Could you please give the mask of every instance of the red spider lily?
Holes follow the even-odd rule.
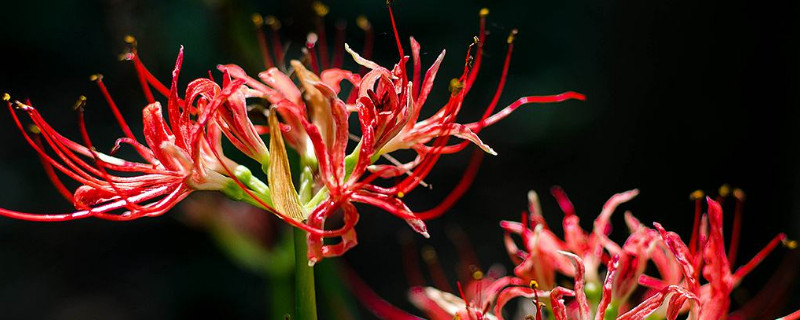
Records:
[[[569,99],[583,99],[583,95],[571,92],[553,96],[521,98],[499,112],[495,111],[508,72],[513,44],[513,33],[508,40],[509,46],[500,82],[494,98],[479,121],[468,124],[456,124],[456,118],[477,76],[482,60],[482,48],[486,37],[485,20],[488,10],[481,10],[480,32],[475,44],[470,45],[463,73],[451,82],[451,92],[449,101],[428,119],[418,121],[420,112],[430,92],[444,54],[440,55],[423,77],[421,72],[420,45],[411,37],[413,73],[408,71],[407,62],[411,57],[405,56],[390,7],[389,9],[400,59],[392,69],[385,68],[368,59],[352,50],[347,44],[341,43],[357,63],[368,70],[364,75],[338,68],[340,48],[332,60],[327,60],[327,47],[322,33],[309,35],[305,50],[309,67],[294,59],[289,64],[299,83],[295,83],[287,74],[272,66],[276,60],[264,49],[270,44],[263,35],[259,37],[268,69],[258,74],[260,81],[249,76],[237,65],[220,65],[219,69],[244,82],[248,88],[244,91],[247,98],[264,98],[282,118],[283,138],[300,153],[302,163],[314,177],[315,191],[322,198],[305,209],[304,220],[309,229],[309,259],[312,263],[324,257],[339,255],[356,244],[354,230],[342,229],[337,235],[347,235],[337,245],[323,245],[325,220],[337,212],[343,212],[345,224],[349,228],[357,222],[358,214],[352,202],[365,203],[385,210],[405,220],[419,233],[427,235],[423,220],[434,218],[446,211],[465,191],[477,171],[481,155],[476,153],[464,178],[442,204],[428,211],[413,213],[400,199],[420,185],[426,185],[424,180],[442,154],[458,152],[469,144],[446,145],[451,135],[474,143],[486,152],[495,153],[476,136],[481,129],[498,121],[520,106],[527,103],[558,102]],[[407,164],[374,165],[379,158],[399,149],[413,149],[418,153],[417,159]],[[347,121],[351,113],[357,113],[361,136],[354,139],[359,142],[351,154],[346,153],[351,135]],[[403,176],[387,188],[374,183],[377,179]],[[348,81],[353,87],[352,91],[343,98],[341,81]],[[470,64],[472,45],[478,46],[474,63]],[[258,27],[264,21],[256,18],[255,22]]]
[[[514,276],[496,278],[480,296],[488,302],[481,304],[463,294],[461,298],[437,289],[416,287],[412,290],[411,301],[434,319],[503,319],[503,307],[512,299],[521,297],[533,299],[536,305],[535,314],[525,319],[542,318],[539,299],[549,300],[550,312],[555,319],[643,319],[652,317],[674,319],[686,312],[689,319],[729,319],[730,294],[743,278],[765,258],[767,254],[782,242],[789,248],[796,248],[796,243],[779,234],[751,260],[734,271],[725,249],[722,231],[722,209],[718,202],[708,198],[708,215],[702,215],[693,237],[697,243],[691,249],[675,234],[667,231],[657,222],[654,230],[644,226],[629,213],[625,216],[631,235],[622,247],[607,238],[610,231],[609,216],[619,204],[629,200],[637,194],[636,190],[618,194],[610,199],[595,222],[593,233],[587,234],[579,228],[573,206],[560,188],[554,188],[553,192],[566,215],[564,219],[565,240],[558,239],[545,225],[536,193],[529,193],[531,215],[523,215],[522,223],[502,221],[501,225],[507,232],[520,235],[525,249],[520,249],[512,239],[506,236],[506,245],[512,259],[517,265]],[[762,318],[765,311],[749,307],[732,315],[736,318]],[[555,272],[574,278],[574,286],[570,289],[554,285]],[[648,260],[652,261],[662,278],[658,279],[643,274]],[[602,261],[606,268],[604,279],[599,284],[598,264],[591,261]],[[643,295],[631,295],[638,283],[650,289]],[[742,192],[737,190],[737,214],[741,214]],[[780,319],[798,319],[800,313],[796,312]],[[764,288],[774,296],[782,293],[770,288]],[[548,288],[539,289],[539,284],[553,286]],[[706,283],[701,285],[700,270]],[[491,304],[495,305],[492,312],[487,312]],[[738,240],[731,240],[733,246]]]
[[[161,104],[153,100],[143,111],[143,130],[145,141],[141,142],[135,137],[113,101],[99,75],[93,76],[126,137],[118,139],[112,153],[124,144],[131,146],[145,162],[125,160],[96,151],[89,137],[83,117],[85,98],[81,99],[76,107],[79,112],[79,121],[83,144],[71,140],[61,135],[45,121],[37,109],[29,103],[11,102],[9,95],[4,96],[12,117],[26,140],[41,158],[51,180],[67,199],[72,200],[78,212],[62,214],[34,214],[0,209],[0,214],[14,218],[36,221],[59,221],[83,218],[91,216],[111,220],[129,220],[147,216],[155,216],[163,214],[194,190],[220,190],[226,187],[231,180],[220,173],[223,165],[235,165],[229,160],[216,158],[213,153],[221,151],[221,133],[230,131],[211,120],[223,104],[230,105],[227,100],[238,93],[242,81],[231,81],[222,89],[203,79],[192,82],[187,89],[187,100],[178,98],[177,82],[183,57],[182,47],[173,70],[171,88],[163,94],[168,96],[167,110],[169,121],[165,120]],[[27,134],[14,110],[14,106],[27,113],[41,137]],[[54,171],[59,172],[81,184],[71,195]],[[53,152],[47,152],[41,138]],[[143,68],[136,58],[137,69]],[[156,88],[164,87],[156,81]],[[148,99],[152,100],[152,95],[148,93]]]

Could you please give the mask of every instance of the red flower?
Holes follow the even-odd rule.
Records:
[[[579,228],[573,206],[560,188],[554,188],[553,193],[566,215],[564,219],[565,241],[558,239],[545,224],[536,194],[530,192],[530,216],[524,215],[521,223],[502,221],[501,226],[510,234],[520,234],[524,248],[520,249],[510,237],[506,235],[506,245],[512,259],[517,265],[513,276],[495,278],[478,297],[487,303],[483,304],[462,293],[460,299],[453,295],[433,288],[414,287],[411,296],[412,302],[434,319],[448,319],[455,316],[464,319],[503,319],[503,307],[512,299],[521,297],[534,300],[535,319],[541,319],[544,305],[539,303],[540,299],[549,299],[550,311],[556,320],[579,319],[644,319],[655,313],[667,319],[674,319],[680,314],[688,312],[689,319],[763,318],[768,310],[749,307],[729,316],[730,295],[741,279],[760,263],[781,242],[792,249],[797,245],[780,233],[751,260],[733,271],[729,257],[735,255],[737,239],[733,239],[730,252],[726,254],[722,229],[722,209],[718,202],[708,198],[708,214],[701,216],[689,247],[675,234],[667,231],[657,222],[654,229],[645,227],[628,212],[625,219],[632,234],[621,247],[607,238],[611,230],[608,221],[612,212],[621,203],[629,200],[637,194],[636,189],[615,195],[606,204],[594,224],[593,232],[589,235]],[[574,285],[570,289],[554,285],[555,273],[573,277]],[[643,274],[648,260],[652,260],[662,278],[658,279]],[[638,283],[650,289],[641,296],[632,294]],[[741,214],[742,193],[737,189],[737,217]],[[600,282],[599,263],[606,265],[604,279]],[[797,319],[800,313],[796,312],[781,319]],[[773,295],[781,295],[780,291],[764,288]],[[706,283],[701,285],[700,270]],[[491,303],[495,307],[489,313]],[[756,301],[763,304],[770,301]]]
[[[221,132],[229,133],[231,129],[220,125],[221,121],[212,121],[218,109],[230,109],[229,98],[237,96],[241,81],[231,81],[222,90],[209,79],[198,79],[188,85],[186,101],[178,97],[177,81],[183,57],[182,47],[174,69],[170,90],[162,93],[169,97],[167,107],[169,121],[165,121],[161,103],[152,100],[152,94],[147,94],[150,104],[143,109],[143,123],[144,143],[140,142],[133,134],[108,93],[100,75],[93,76],[126,136],[119,138],[111,154],[123,145],[131,145],[144,162],[125,160],[95,150],[87,132],[83,115],[84,97],[77,105],[83,144],[71,140],[61,135],[45,121],[37,109],[29,103],[11,102],[9,95],[5,96],[9,110],[16,124],[28,142],[41,158],[51,179],[66,198],[72,201],[78,211],[72,213],[40,215],[1,209],[0,214],[15,218],[37,221],[61,221],[93,216],[113,220],[127,220],[163,214],[194,190],[222,190],[232,181],[222,173],[223,162],[230,166],[236,164],[225,158],[219,159],[212,154],[220,151]],[[14,107],[27,113],[41,137],[26,133],[20,120],[14,111]],[[52,168],[81,184],[71,195]],[[150,82],[157,88],[166,88],[151,77]],[[146,71],[136,57],[137,69]],[[143,82],[146,94],[150,92],[148,84]],[[46,152],[45,144],[53,151]]]
[[[495,112],[509,67],[515,32],[508,39],[509,46],[501,78],[494,98],[479,121],[467,124],[456,123],[456,118],[477,76],[483,58],[482,49],[486,37],[485,20],[488,10],[481,10],[480,36],[467,52],[467,61],[461,75],[452,81],[449,101],[428,119],[419,121],[420,111],[428,97],[444,54],[440,55],[423,77],[421,71],[420,46],[412,37],[413,74],[406,65],[410,57],[405,56],[396,27],[394,29],[400,60],[392,69],[385,68],[356,53],[346,44],[339,42],[356,62],[368,70],[364,75],[340,69],[341,48],[335,51],[333,68],[328,62],[325,37],[310,34],[305,48],[311,71],[301,61],[291,60],[290,65],[300,84],[295,84],[287,74],[272,66],[274,61],[283,61],[278,57],[273,58],[265,49],[269,43],[264,36],[260,40],[268,69],[258,75],[261,81],[249,76],[237,65],[223,65],[218,68],[247,84],[246,97],[264,98],[282,118],[281,135],[301,156],[301,164],[309,170],[308,176],[313,177],[314,195],[303,204],[305,213],[301,219],[309,228],[309,259],[312,263],[324,257],[339,255],[356,244],[355,232],[351,230],[359,217],[353,202],[369,204],[385,210],[407,221],[415,231],[427,236],[424,220],[433,218],[443,213],[463,194],[477,171],[481,155],[476,152],[465,176],[451,194],[439,206],[424,212],[412,212],[400,199],[420,185],[427,185],[424,181],[441,155],[463,150],[469,143],[446,144],[452,135],[474,143],[488,153],[495,154],[476,134],[483,128],[498,121],[523,104],[538,102],[557,102],[569,99],[583,99],[583,95],[571,92],[553,96],[521,98],[499,112]],[[392,160],[389,153],[401,149],[414,149],[419,156],[411,163],[375,164],[383,155]],[[352,138],[358,143],[353,152],[347,155],[346,148],[351,138],[348,119],[353,112],[358,114],[361,136]],[[333,232],[324,230],[324,221],[340,210],[344,215],[345,227]],[[387,186],[374,182],[380,178],[393,178],[401,175],[408,175]],[[323,245],[323,237],[342,236],[343,240],[335,245]],[[354,87],[349,94],[342,96],[341,81],[348,81]],[[474,45],[478,45],[474,63],[470,64],[470,53]],[[272,136],[279,132],[270,126]],[[390,9],[390,15],[394,27],[394,17]],[[368,23],[359,23],[368,30]],[[256,19],[257,25],[264,21]]]

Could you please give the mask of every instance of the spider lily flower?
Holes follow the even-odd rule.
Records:
[[[609,240],[610,226],[608,222],[611,214],[618,205],[636,196],[637,190],[619,193],[609,200],[596,220],[592,233],[586,233],[578,227],[574,207],[560,188],[554,188],[553,193],[565,214],[564,222],[565,240],[558,239],[547,226],[541,213],[538,196],[533,192],[529,193],[529,214],[524,214],[521,222],[501,221],[501,227],[507,232],[506,245],[512,261],[517,265],[512,276],[493,278],[480,296],[486,303],[478,303],[459,289],[462,297],[448,293],[451,289],[414,287],[410,300],[433,319],[504,319],[503,310],[509,301],[518,298],[533,299],[536,307],[525,319],[542,319],[546,308],[548,314],[557,320],[578,319],[675,319],[683,313],[688,319],[763,318],[766,310],[750,307],[729,315],[731,291],[780,243],[791,249],[796,247],[796,242],[787,240],[785,234],[779,234],[751,260],[734,270],[728,258],[736,247],[725,248],[722,227],[722,208],[718,202],[707,197],[708,214],[700,214],[699,225],[695,228],[694,245],[686,245],[677,234],[667,231],[657,222],[654,228],[645,227],[627,211],[625,218],[630,234],[625,243],[621,246]],[[570,289],[554,284],[556,273],[572,278],[574,283]],[[650,260],[662,279],[644,274]],[[740,216],[743,193],[737,189],[734,193],[737,200],[736,213]],[[517,233],[522,239],[522,249],[508,235]],[[632,294],[639,284],[648,289],[641,294]],[[780,319],[798,319],[799,311]],[[763,289],[773,295],[781,293],[769,287]],[[605,268],[604,273],[599,272],[600,262]],[[702,195],[695,195],[696,201],[702,201]],[[738,240],[731,242],[734,247]]]
[[[730,296],[732,292],[740,283],[743,277],[747,275],[765,259],[768,254],[781,244],[791,249],[796,248],[796,242],[787,239],[786,235],[782,233],[777,235],[759,252],[748,262],[734,269],[730,259],[730,255],[735,255],[738,239],[732,239],[730,251],[726,252],[723,234],[723,213],[721,203],[706,196],[708,207],[708,212],[702,215],[698,225],[694,229],[697,234],[693,234],[692,239],[697,242],[690,245],[685,244],[676,234],[667,231],[658,223],[654,224],[661,236],[668,245],[671,251],[682,268],[682,286],[698,296],[698,309],[692,311],[692,317],[698,319],[720,319],[729,317],[731,301]],[[741,207],[744,196],[738,188],[735,193],[737,204],[736,211],[737,215],[741,215]],[[657,285],[660,281],[650,278],[644,278],[642,282]],[[736,316],[743,317],[759,317],[759,314],[740,313]],[[744,310],[751,312],[766,312],[766,310]],[[733,234],[737,236],[741,233],[734,228]],[[707,283],[701,285],[701,278]],[[739,223],[735,228],[741,228]]]
[[[34,214],[0,209],[0,214],[19,219],[38,221],[59,221],[90,217],[114,220],[129,220],[147,216],[156,216],[165,213],[194,190],[223,190],[231,184],[232,180],[224,175],[222,169],[223,165],[236,166],[226,158],[217,158],[212,154],[221,152],[221,135],[224,130],[217,122],[211,121],[217,109],[239,90],[242,81],[233,81],[223,88],[214,87],[203,81],[189,83],[186,100],[179,99],[177,83],[183,57],[183,48],[181,48],[172,75],[172,79],[166,111],[169,115],[169,121],[165,120],[163,107],[155,100],[143,109],[143,124],[144,142],[140,142],[132,133],[109,94],[100,75],[93,75],[126,137],[118,139],[114,151],[123,145],[130,145],[145,162],[125,160],[96,151],[89,137],[83,116],[85,100],[82,96],[76,105],[83,143],[78,143],[63,136],[48,124],[38,110],[29,103],[12,102],[7,94],[4,98],[15,123],[25,138],[44,163],[54,184],[61,190],[67,190],[53,169],[81,184],[72,194],[62,192],[66,198],[72,200],[77,212],[61,214]],[[24,131],[21,120],[14,111],[15,107],[28,115],[40,134],[33,137]],[[51,151],[46,151],[45,144]]]
[[[498,121],[523,104],[553,102],[585,98],[581,94],[570,92],[553,96],[521,98],[500,111],[495,112],[508,73],[515,32],[508,38],[508,48],[501,78],[493,99],[481,119],[472,123],[460,124],[455,121],[477,76],[483,58],[482,49],[486,38],[485,21],[488,10],[481,10],[479,36],[468,50],[463,73],[452,81],[449,101],[428,119],[420,120],[419,115],[430,93],[444,55],[444,50],[423,76],[421,71],[420,44],[411,37],[411,57],[405,55],[390,6],[390,16],[400,59],[392,68],[383,67],[369,59],[370,49],[366,48],[361,55],[337,39],[333,58],[327,60],[328,52],[323,31],[308,35],[305,50],[307,64],[297,60],[289,60],[290,72],[282,70],[283,58],[269,53],[265,48],[278,46],[280,41],[270,43],[260,27],[268,19],[254,18],[267,69],[255,78],[236,65],[221,65],[217,68],[246,83],[242,91],[246,98],[261,98],[271,105],[270,112],[279,115],[282,139],[299,153],[311,187],[296,193],[305,215],[300,220],[309,232],[309,260],[313,263],[324,257],[340,255],[357,243],[353,228],[359,216],[353,203],[362,203],[378,207],[403,219],[416,231],[427,236],[424,220],[437,217],[449,208],[465,191],[477,171],[481,154],[475,154],[464,178],[439,206],[423,212],[414,212],[401,200],[404,196],[420,186],[442,154],[458,152],[471,142],[490,154],[495,152],[476,136],[481,129]],[[377,164],[382,155],[392,160],[390,153],[404,149],[414,150],[418,155],[415,161],[408,163]],[[334,232],[324,230],[325,220],[339,212],[344,213],[345,226]],[[341,55],[345,50],[366,73],[341,69]],[[353,112],[357,115],[361,136],[353,136],[347,121]],[[335,245],[323,245],[323,239],[335,236],[345,239]],[[464,143],[447,145],[451,136],[464,139]],[[342,92],[342,80],[353,86],[349,93]],[[388,186],[374,181],[388,178],[395,180]],[[347,147],[351,139],[358,143],[348,155]],[[359,26],[370,32],[368,23],[360,20]],[[320,7],[317,11],[321,20],[327,11]],[[270,124],[270,133],[273,137],[277,133]],[[476,45],[476,53],[472,63],[471,53]],[[413,57],[413,66],[406,65]],[[302,193],[311,191],[310,197]]]

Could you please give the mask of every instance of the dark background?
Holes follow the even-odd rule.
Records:
[[[471,1],[405,1],[394,4],[402,39],[413,34],[421,43],[426,68],[442,48],[449,50],[429,107],[447,97],[447,81],[458,74],[467,44],[477,32],[479,8],[491,8],[485,66],[463,112],[461,122],[477,119],[493,93],[501,69],[506,35],[512,27],[520,30],[507,86],[500,104],[508,104],[519,96],[576,90],[589,96],[587,101],[524,107],[480,135],[500,156],[487,157],[472,188],[450,213],[430,223],[431,241],[415,236],[417,244],[430,244],[440,252],[445,270],[454,270],[455,251],[444,230],[457,225],[465,230],[486,269],[492,262],[508,266],[497,221],[517,218],[526,207],[526,191],[538,190],[551,225],[558,225],[561,214],[547,189],[561,184],[571,197],[587,229],[607,198],[617,192],[639,187],[642,195],[625,206],[646,223],[657,221],[687,237],[691,231],[692,205],[687,196],[696,188],[714,193],[723,182],[747,191],[740,262],[750,257],[779,231],[800,239],[800,174],[796,149],[800,146],[800,112],[798,108],[797,2],[791,1]],[[261,69],[249,16],[255,11],[284,19],[285,30],[297,44],[311,25],[310,5],[303,1],[279,4],[265,1],[185,0],[177,1],[67,0],[4,2],[0,41],[0,89],[19,99],[29,96],[56,128],[77,139],[76,115],[70,109],[79,94],[89,97],[89,125],[101,150],[107,150],[120,134],[87,76],[100,71],[134,128],[140,124],[139,112],[146,102],[138,90],[132,65],[116,58],[124,50],[123,35],[137,35],[143,60],[162,81],[167,81],[180,43],[186,47],[183,84],[221,63],[238,63],[254,74]],[[205,232],[185,226],[175,215],[124,223],[91,220],[49,224],[0,219],[0,307],[3,319],[70,319],[91,316],[104,319],[175,318],[216,315],[227,318],[264,318],[265,282],[235,266],[222,255]],[[377,292],[395,304],[412,311],[405,298],[407,284],[400,271],[399,236],[408,229],[403,222],[383,212],[364,207],[358,228],[360,245],[344,257]],[[0,117],[0,205],[5,208],[38,212],[65,212],[71,209],[51,186],[7,114]],[[385,66],[397,60],[383,0],[330,1],[329,27],[338,17],[349,22],[348,41],[359,47],[363,37],[353,21],[359,13],[368,16],[376,30],[376,60]],[[420,189],[405,198],[413,210],[431,208],[458,179],[465,165],[465,156],[445,156],[428,180],[436,186],[433,191]],[[745,298],[755,293],[773,272],[787,250],[780,248],[734,296]],[[624,239],[621,214],[615,215],[615,238]],[[797,289],[788,300],[795,309],[800,307]]]

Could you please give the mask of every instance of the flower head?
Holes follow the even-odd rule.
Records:
[[[479,35],[467,51],[463,72],[452,81],[449,99],[433,116],[423,120],[419,118],[446,52],[441,53],[423,76],[421,70],[420,45],[415,39],[410,40],[411,56],[405,56],[393,15],[389,9],[400,60],[391,68],[381,66],[369,59],[370,49],[359,54],[342,41],[334,52],[334,59],[320,58],[328,56],[324,35],[319,31],[308,36],[305,49],[307,64],[295,59],[288,62],[289,70],[282,70],[274,63],[283,59],[264,51],[266,70],[258,74],[258,80],[236,65],[220,65],[219,69],[244,82],[246,97],[263,99],[270,105],[269,114],[277,113],[282,121],[276,127],[286,128],[279,131],[270,124],[271,139],[283,139],[300,154],[305,177],[311,180],[311,196],[304,196],[302,186],[298,195],[304,208],[303,222],[309,227],[309,259],[313,262],[325,257],[339,255],[356,244],[355,233],[351,229],[357,221],[358,213],[352,203],[365,203],[385,210],[405,220],[417,232],[427,236],[424,220],[439,216],[464,192],[477,170],[480,154],[476,153],[465,177],[441,205],[425,212],[412,212],[401,199],[420,185],[428,185],[424,181],[441,155],[461,151],[471,142],[490,154],[495,152],[476,136],[481,129],[498,121],[523,104],[539,102],[557,102],[569,99],[583,99],[582,95],[572,92],[553,96],[521,98],[499,112],[495,112],[509,67],[515,32],[508,38],[508,49],[502,74],[495,96],[479,121],[466,124],[458,124],[455,119],[462,108],[478,74],[483,57],[482,50],[486,38],[485,21],[488,10],[481,10]],[[326,219],[338,212],[343,212],[346,227],[334,232],[323,231]],[[365,72],[348,71],[340,68],[342,51],[346,51]],[[409,163],[396,162],[390,153],[406,149],[415,150],[417,158]],[[351,112],[358,116],[359,130],[351,130],[347,124]],[[323,245],[323,238],[341,236],[343,240],[335,245]],[[450,136],[465,139],[463,143],[448,145]],[[354,87],[349,93],[342,92],[342,80]],[[263,50],[270,44],[263,36],[260,41]],[[384,156],[392,162],[384,165],[377,162]],[[348,144],[352,139],[357,145],[348,152]],[[369,24],[361,20],[360,26],[369,31]],[[413,66],[408,67],[408,61],[413,59]],[[255,19],[257,25],[265,19]]]
[[[90,141],[83,115],[86,99],[81,96],[75,108],[78,112],[82,144],[63,136],[50,126],[32,104],[5,99],[13,119],[25,138],[42,160],[52,181],[67,199],[73,202],[77,211],[72,213],[39,215],[0,209],[3,215],[34,221],[60,221],[92,216],[111,220],[127,220],[163,214],[194,190],[223,190],[231,180],[222,174],[223,162],[234,163],[226,158],[216,158],[212,153],[221,151],[221,127],[219,122],[212,121],[221,105],[230,105],[229,98],[237,93],[240,82],[232,82],[223,89],[207,79],[198,79],[188,85],[186,100],[179,98],[177,83],[183,57],[182,47],[176,62],[170,89],[164,94],[168,96],[167,111],[169,122],[165,118],[161,103],[153,101],[143,109],[143,128],[144,142],[139,141],[132,132],[108,92],[101,75],[93,75],[92,79],[98,84],[125,135],[117,140],[116,144],[109,154],[98,152]],[[134,161],[117,158],[111,154],[124,145],[129,145],[144,161]],[[36,129],[31,135],[25,131],[14,108],[25,111]],[[69,192],[57,175],[56,171],[82,184],[73,193]]]
[[[529,318],[542,319],[544,310],[558,320],[674,318],[686,312],[690,319],[721,319],[731,316],[735,318],[761,317],[751,312],[766,312],[751,308],[729,315],[731,292],[749,272],[763,260],[769,252],[782,243],[791,249],[797,245],[780,233],[750,261],[735,269],[731,266],[730,257],[735,255],[737,238],[726,253],[722,230],[722,210],[720,202],[707,198],[708,214],[699,214],[700,225],[696,226],[692,242],[687,246],[677,234],[667,231],[657,222],[654,229],[643,225],[627,211],[625,217],[630,233],[622,247],[608,238],[610,231],[609,217],[618,205],[635,197],[638,192],[634,190],[614,195],[606,204],[594,224],[593,232],[587,234],[578,225],[574,209],[561,188],[554,188],[553,193],[564,212],[564,240],[559,239],[547,226],[542,216],[537,194],[530,192],[530,215],[523,215],[522,222],[502,221],[501,226],[506,232],[506,246],[512,260],[516,265],[514,276],[500,277],[487,286],[481,297],[488,303],[478,306],[463,293],[462,300],[451,294],[430,287],[412,289],[412,301],[432,318],[441,320],[456,317],[463,319],[503,319],[503,309],[510,300],[517,298],[533,299],[535,306]],[[557,274],[573,278],[573,286],[569,288],[558,285],[554,281]],[[661,279],[645,274],[650,260]],[[737,216],[741,214],[742,191],[737,190]],[[512,233],[522,238],[522,248],[510,237]],[[642,293],[633,294],[640,285],[647,289]],[[784,319],[797,319],[797,312]],[[540,303],[541,299],[549,302],[549,310],[544,309],[548,303]],[[605,268],[604,276],[599,268],[602,264]],[[694,198],[701,202],[702,195]]]

